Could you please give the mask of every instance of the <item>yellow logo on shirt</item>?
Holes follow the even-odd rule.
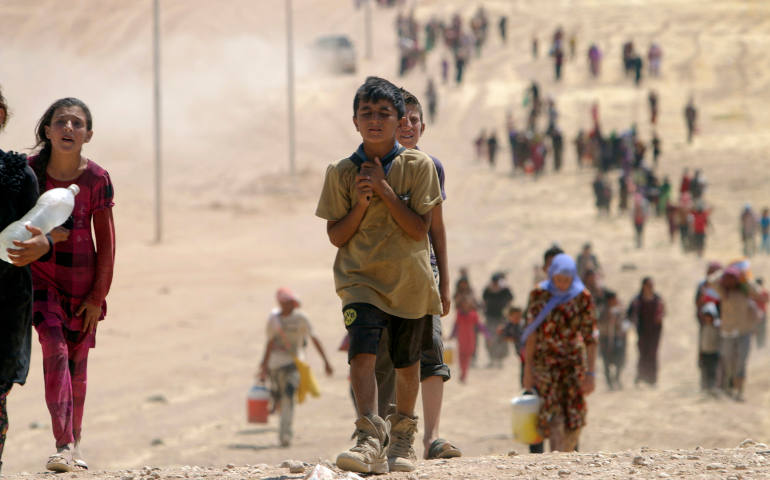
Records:
[[[356,319],[357,317],[357,313],[355,310],[351,308],[344,311],[344,322],[346,326],[350,326]]]

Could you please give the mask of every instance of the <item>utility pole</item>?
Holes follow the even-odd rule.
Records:
[[[371,4],[373,0],[364,0],[364,14],[365,46],[365,56],[366,60],[372,60],[372,19]]]
[[[159,4],[160,0],[153,0],[153,61],[154,83],[154,131],[155,165],[155,243],[160,243],[162,239],[162,196],[161,133],[161,70],[160,47],[160,8]]]
[[[288,130],[289,152],[289,166],[291,175],[295,175],[295,114],[294,91],[294,63],[293,40],[293,15],[292,0],[286,0],[286,20],[287,42],[287,86],[288,108]]]

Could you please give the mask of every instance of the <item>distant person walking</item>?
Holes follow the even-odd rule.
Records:
[[[271,311],[267,322],[265,350],[257,376],[263,382],[269,378],[271,395],[274,407],[280,411],[279,438],[281,447],[288,447],[293,437],[293,423],[295,399],[300,383],[300,376],[295,360],[305,361],[305,346],[310,339],[324,361],[326,374],[330,376],[333,372],[319,338],[315,335],[308,319],[299,309],[300,301],[288,288],[282,287],[276,292],[276,300],[279,307]]]
[[[643,61],[641,56],[635,55],[632,60],[634,75],[634,82],[637,87],[640,85],[642,77],[643,65]]]
[[[507,356],[508,351],[506,341],[497,334],[498,328],[505,322],[504,315],[504,311],[510,304],[514,300],[514,296],[505,281],[505,274],[502,272],[497,272],[491,276],[490,282],[484,290],[482,297],[485,310],[486,326],[490,333],[490,337],[487,341],[487,349],[489,357],[489,367],[501,368],[503,359]]]
[[[757,278],[755,281],[758,292],[758,296],[754,300],[760,314],[760,323],[756,332],[756,340],[757,348],[763,348],[766,343],[767,330],[768,312],[768,303],[770,300],[770,293],[764,286],[763,278]]]
[[[554,171],[558,173],[561,169],[563,162],[563,152],[564,144],[563,135],[561,131],[558,127],[554,127],[549,134],[551,141],[551,145],[553,153],[554,163]]]
[[[665,315],[665,307],[662,298],[655,292],[652,278],[646,277],[642,280],[641,291],[632,301],[627,312],[628,318],[636,325],[638,342],[639,357],[635,385],[644,382],[654,386],[657,382],[658,374],[658,351],[663,325],[663,319]]]
[[[649,73],[651,76],[658,77],[660,74],[660,68],[663,54],[662,49],[658,43],[652,42],[650,45],[648,52],[648,61]]]
[[[554,68],[555,80],[558,82],[562,79],[562,69],[565,55],[563,47],[561,43],[557,43],[554,47],[553,54],[552,52],[554,63]]]
[[[473,357],[476,351],[477,339],[477,333],[483,326],[480,321],[475,305],[471,298],[466,295],[456,300],[456,308],[457,308],[455,325],[450,336],[457,340],[458,352],[460,371],[460,383],[466,383],[469,369]]]
[[[581,251],[577,256],[577,262],[576,260],[578,274],[581,279],[585,282],[586,275],[591,271],[600,276],[601,272],[601,267],[597,258],[592,249],[592,245],[589,241],[583,244]]]
[[[600,346],[603,358],[605,375],[610,390],[621,390],[623,386],[621,380],[621,375],[625,365],[626,353],[627,322],[624,321],[624,309],[621,305],[615,292],[610,291],[606,292],[606,305],[599,319],[600,339]]]
[[[605,288],[600,283],[597,273],[593,270],[588,270],[583,277],[584,284],[591,294],[595,307],[599,337],[599,351],[603,360],[605,377],[610,390],[621,389],[620,376],[625,360],[625,331],[623,327],[623,310],[620,306],[615,292]]]
[[[588,54],[589,70],[593,78],[597,78],[600,74],[601,70],[601,62],[602,54],[599,48],[596,44],[592,44],[588,50]]]
[[[759,220],[756,216],[750,204],[746,202],[740,216],[740,229],[743,246],[743,254],[748,257],[753,256],[756,252],[756,235],[759,228]]]
[[[685,105],[684,114],[687,131],[687,142],[692,144],[692,139],[697,127],[696,120],[697,122],[697,110],[694,103],[694,98],[690,97],[686,106]]]
[[[755,331],[760,322],[759,313],[754,302],[761,297],[756,285],[745,280],[744,276],[737,266],[731,265],[726,268],[718,278],[710,277],[710,284],[719,294],[721,310],[721,327],[720,356],[722,368],[722,387],[728,395],[741,402],[744,398],[744,389],[752,335]]]
[[[706,242],[707,230],[710,223],[709,219],[711,214],[711,209],[703,207],[702,202],[700,202],[692,212],[690,218],[691,218],[692,232],[691,238],[692,242],[692,248],[695,250],[698,257],[702,257],[704,252]]]
[[[653,136],[651,141],[651,145],[653,154],[653,166],[657,169],[659,163],[659,159],[661,152],[661,141],[657,133],[657,131],[653,131]]]
[[[648,96],[648,101],[650,112],[650,123],[654,125],[656,124],[658,113],[658,94],[654,89],[650,89]]]
[[[701,309],[701,323],[699,339],[699,364],[701,371],[701,389],[708,392],[713,392],[717,385],[717,374],[719,362],[720,326],[720,322],[719,313],[717,307],[714,303],[708,302]]]
[[[431,124],[435,122],[436,114],[437,111],[438,95],[433,78],[429,78],[426,90],[426,96],[428,111],[428,119]]]
[[[760,219],[761,239],[761,251],[766,254],[770,255],[770,208],[766,207],[762,210],[762,215]]]
[[[498,148],[498,143],[495,131],[493,129],[486,140],[487,148],[488,159],[490,167],[495,168],[496,156]]]
[[[638,191],[634,196],[632,211],[632,218],[634,226],[636,248],[642,248],[643,244],[643,235],[644,229],[649,213],[649,203],[645,197]]]

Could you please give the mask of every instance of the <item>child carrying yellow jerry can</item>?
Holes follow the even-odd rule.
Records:
[[[542,399],[538,396],[536,392],[525,390],[520,396],[516,397],[511,400],[512,412],[512,428],[514,439],[519,442],[526,444],[536,444],[542,442],[543,439],[538,430],[538,417],[540,408],[542,404]]]

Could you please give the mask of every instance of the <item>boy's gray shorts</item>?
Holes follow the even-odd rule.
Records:
[[[444,363],[444,349],[442,335],[442,328],[441,317],[438,315],[433,315],[431,320],[432,322],[432,340],[430,348],[423,348],[421,352],[420,363],[420,380],[423,381],[427,378],[433,376],[440,376],[445,382],[451,378],[449,366]]]

